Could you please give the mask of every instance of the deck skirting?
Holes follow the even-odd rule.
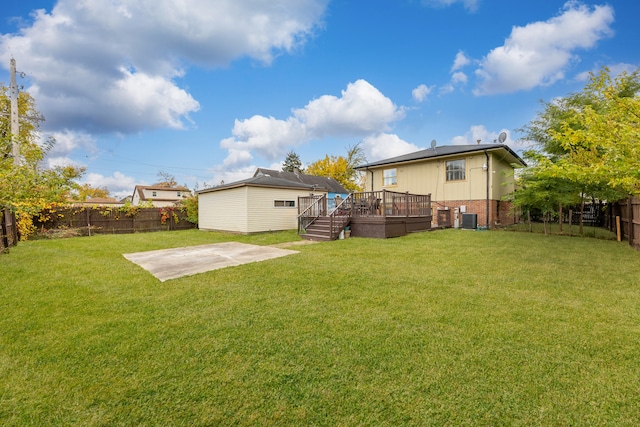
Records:
[[[403,236],[411,232],[422,231],[426,231],[431,229],[432,216],[409,217],[401,216],[388,216],[384,217],[356,217],[352,218],[350,223],[351,237],[387,238]]]

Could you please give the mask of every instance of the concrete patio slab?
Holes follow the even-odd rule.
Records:
[[[232,242],[213,244],[134,253],[122,255],[127,259],[139,265],[163,282],[167,280],[209,271],[217,269],[276,258],[298,253],[298,251],[277,248],[270,246],[261,246]]]

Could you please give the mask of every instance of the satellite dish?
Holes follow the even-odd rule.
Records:
[[[435,139],[431,141],[430,149],[431,148],[433,151],[436,147],[436,145],[437,143]]]
[[[501,132],[499,135],[498,140],[500,143],[504,143],[506,141],[507,137],[507,136],[506,132]]]

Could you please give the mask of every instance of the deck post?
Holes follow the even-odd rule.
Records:
[[[382,193],[382,214],[383,218],[386,218],[386,205],[387,207],[386,198],[386,194],[387,190],[383,188]]]
[[[405,201],[406,207],[405,217],[409,217],[409,209],[410,205],[409,200],[409,192],[407,191],[405,196],[406,198],[406,203]]]

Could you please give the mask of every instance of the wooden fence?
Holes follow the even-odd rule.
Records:
[[[98,208],[78,207],[56,209],[43,216],[44,219],[34,218],[34,224],[37,228],[39,233],[54,233],[66,230],[75,230],[81,235],[104,234],[122,234],[140,232],[179,230],[196,228],[196,225],[186,220],[186,213],[176,208],[143,208],[126,212],[117,209],[105,207]]]
[[[617,232],[619,240],[626,241],[640,251],[640,197],[631,197],[611,204],[611,209],[608,215],[605,214],[605,225],[610,231]]]
[[[9,248],[17,245],[18,239],[18,233],[15,213],[8,209],[0,210],[0,252],[7,252]]]

